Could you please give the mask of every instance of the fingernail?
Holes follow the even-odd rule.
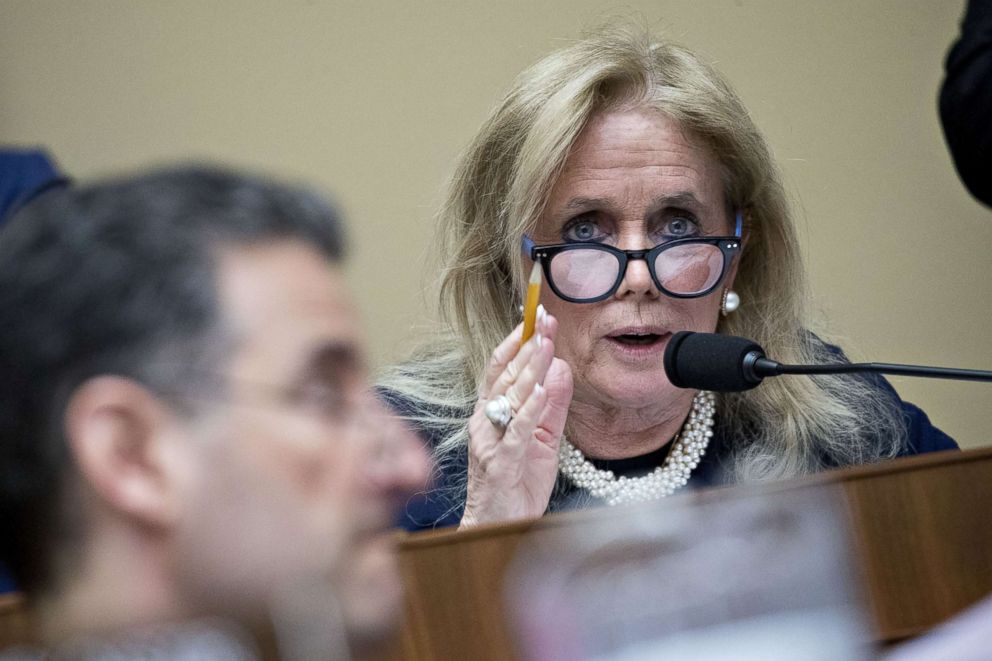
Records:
[[[543,339],[543,334],[539,331],[535,333],[535,339],[536,345],[539,349],[542,345]]]
[[[536,383],[534,387],[534,393],[539,396],[540,395],[544,392],[544,387],[540,383]]]
[[[543,329],[546,315],[547,314],[543,304],[539,304],[537,312],[537,316],[538,322]]]

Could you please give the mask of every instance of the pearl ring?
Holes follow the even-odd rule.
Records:
[[[513,417],[514,413],[511,407],[510,400],[504,395],[500,395],[486,403],[484,410],[485,415],[494,426],[504,431]]]

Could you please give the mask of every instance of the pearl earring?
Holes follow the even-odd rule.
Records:
[[[739,295],[734,291],[729,289],[725,289],[722,298],[721,311],[724,317],[738,309],[741,301]]]

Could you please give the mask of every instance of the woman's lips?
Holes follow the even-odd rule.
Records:
[[[605,338],[614,353],[628,359],[637,359],[662,355],[670,337],[670,333],[664,332],[639,331],[641,330],[609,335]]]

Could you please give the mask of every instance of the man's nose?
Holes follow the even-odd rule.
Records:
[[[404,497],[426,488],[432,464],[423,442],[402,420],[383,411],[381,418],[373,423],[379,425],[377,441],[369,459],[366,473],[376,490],[393,494],[398,497]]]

